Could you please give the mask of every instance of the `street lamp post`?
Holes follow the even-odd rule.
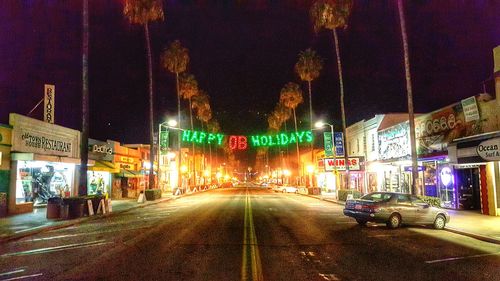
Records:
[[[337,172],[336,161],[336,151],[335,142],[334,129],[332,124],[325,123],[321,121],[317,121],[315,125],[316,128],[325,128],[323,127],[328,126],[330,127],[331,135],[332,148],[334,167],[334,171],[335,185],[336,187],[336,180],[337,182],[336,176]],[[348,165],[348,163],[345,164]]]
[[[166,128],[167,130],[170,129],[182,131],[184,130],[178,127],[177,126],[178,122],[174,119],[172,119],[165,122],[163,122],[159,124],[158,138],[158,182],[160,182],[161,169],[160,166],[161,149],[160,145],[161,135],[161,131],[162,127]],[[180,187],[180,183],[182,178],[181,171],[181,151],[179,148],[178,155],[178,162],[177,166],[178,174],[178,180],[177,178],[178,183],[178,187]],[[180,149],[180,144],[179,147]]]

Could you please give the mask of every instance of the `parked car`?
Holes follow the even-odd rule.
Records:
[[[390,228],[398,228],[401,224],[416,225],[432,225],[437,229],[443,229],[450,220],[449,214],[443,209],[431,206],[415,195],[390,192],[375,192],[366,195],[358,199],[351,199],[346,201],[344,211],[344,215],[354,218],[361,225],[365,225],[368,221],[380,223],[385,223]]]
[[[283,193],[298,193],[298,189],[296,187],[287,185],[283,185],[285,186],[281,186],[279,190]]]

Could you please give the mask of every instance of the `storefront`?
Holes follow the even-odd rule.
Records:
[[[459,209],[477,210],[484,214],[496,216],[500,216],[500,169],[499,165],[500,157],[500,131],[480,135],[457,139],[448,146],[450,161],[453,165],[453,169],[450,169],[453,186],[453,192],[456,199],[456,204]]]
[[[48,198],[56,196],[68,197],[77,194],[76,182],[75,165],[79,164],[80,132],[76,130],[71,129],[12,113],[9,117],[9,121],[12,128],[11,167],[9,197],[9,213],[20,213],[33,211],[33,207],[46,205]]]
[[[114,176],[112,184],[112,192],[113,198],[136,198],[142,189],[140,184],[144,185],[144,176],[141,172],[142,167],[141,154],[139,150],[120,145],[120,143],[112,141],[107,141],[114,146],[113,147],[114,154],[113,157],[113,163],[118,172]]]
[[[318,164],[323,172],[318,174],[317,178],[319,186],[332,190],[337,190],[340,188],[346,188],[346,167],[344,158],[324,158],[319,161],[323,163]],[[362,193],[366,193],[365,184],[365,180],[364,157],[349,157],[349,188],[357,190]],[[339,180],[335,181],[335,175],[338,175]],[[336,186],[337,181],[341,183],[340,187]]]
[[[87,194],[91,195],[98,194],[107,194],[110,196],[112,193],[112,173],[119,173],[119,171],[113,163],[113,144],[92,139],[89,139],[89,159],[94,160],[94,164],[89,166],[87,174]]]

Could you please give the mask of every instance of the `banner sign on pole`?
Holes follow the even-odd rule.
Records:
[[[343,133],[341,132],[335,132],[334,134],[335,142],[336,157],[344,156],[344,150],[343,137]]]
[[[55,85],[44,84],[44,121],[52,124],[54,123],[55,111]]]
[[[161,154],[166,154],[167,152],[169,140],[169,132],[167,131],[161,131],[160,134],[160,140],[159,142]]]
[[[324,142],[325,156],[329,157],[333,157],[334,156],[333,151],[333,147],[332,136],[331,132],[324,132]]]

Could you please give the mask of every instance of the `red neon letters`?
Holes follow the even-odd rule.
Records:
[[[232,150],[246,150],[248,146],[247,137],[245,136],[235,136],[233,135],[229,137],[229,148]]]

